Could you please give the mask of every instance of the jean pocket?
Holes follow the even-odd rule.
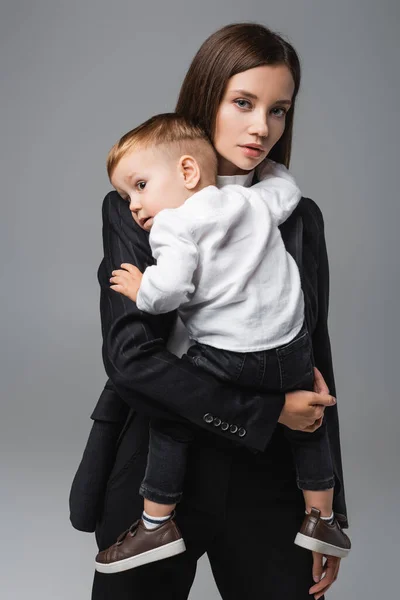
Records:
[[[191,359],[196,366],[206,371],[212,375],[225,382],[234,383],[238,381],[241,375],[246,357],[245,353],[240,353],[218,349],[203,345],[200,349],[200,352],[195,354],[192,351]]]
[[[312,357],[312,349],[311,340],[307,330],[302,329],[299,335],[293,340],[284,346],[276,349],[279,365],[282,390],[305,389],[311,389],[312,385],[313,368]]]

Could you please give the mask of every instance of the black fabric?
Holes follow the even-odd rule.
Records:
[[[283,436],[283,427],[278,426],[265,453],[253,454],[244,449],[227,449],[201,445],[194,450],[182,501],[177,508],[176,519],[185,540],[187,551],[179,556],[114,575],[95,574],[91,600],[152,600],[161,597],[167,600],[186,600],[193,582],[198,558],[207,552],[216,583],[223,600],[241,600],[249,598],[253,600],[309,600],[308,591],[312,585],[312,554],[292,543],[304,517],[304,504],[302,495],[295,482],[295,474],[289,447]],[[143,428],[135,420],[127,431],[125,448],[120,447],[117,460],[119,467],[110,480],[105,498],[104,510],[96,532],[99,548],[104,549],[114,542],[118,534],[141,515],[142,503],[136,491],[146,465],[147,438],[137,436],[138,430],[143,431],[147,422],[143,420]],[[207,462],[206,470],[210,476],[213,471],[219,476],[210,480],[210,503],[198,502],[198,487],[190,484],[199,481],[204,461],[200,465],[194,456],[204,451],[207,460],[213,455],[213,463]],[[206,480],[201,476],[203,486]]]
[[[175,321],[175,314],[152,316],[138,311],[135,304],[109,289],[109,277],[112,269],[120,266],[121,262],[132,262],[142,269],[152,263],[147,234],[134,223],[127,206],[115,191],[106,196],[103,205],[103,235],[105,256],[99,268],[98,275],[101,286],[101,307],[104,362],[109,375],[115,377],[114,383],[109,379],[93,413],[110,421],[122,421],[124,416],[130,420],[137,411],[152,417],[172,418],[174,413],[167,410],[176,411],[175,418],[183,414],[209,431],[215,445],[219,445],[219,435],[244,446],[265,447],[274,430],[284,401],[283,394],[259,396],[222,384],[212,377],[201,374],[194,366],[185,364],[165,349],[165,341]],[[329,271],[322,214],[316,204],[308,198],[302,198],[296,210],[280,228],[287,248],[298,262],[302,261],[301,277],[305,300],[305,315],[312,338],[315,364],[323,374],[332,394],[336,395],[328,329]],[[346,515],[341,459],[337,406],[325,410],[335,474],[334,510]],[[223,420],[245,427],[250,434],[240,438],[206,423],[201,415],[214,410],[219,409],[217,416]],[[81,506],[79,521],[84,513],[86,497],[79,498],[80,486],[75,486],[73,506]],[[100,468],[93,462],[84,461],[89,480],[91,470]],[[79,474],[85,482],[85,474],[82,467]],[[108,473],[104,472],[101,477],[107,479]],[[83,530],[91,530],[87,523]],[[77,521],[71,513],[71,522]],[[116,393],[115,383],[121,394]]]
[[[153,574],[162,572],[163,598],[172,588],[171,599],[184,598],[195,571],[195,559],[206,550],[209,554],[215,576],[225,599],[234,598],[229,581],[239,573],[238,589],[254,577],[256,591],[250,597],[277,598],[278,594],[264,592],[277,588],[281,597],[295,600],[305,597],[305,585],[296,584],[311,577],[310,552],[294,549],[286,532],[280,548],[278,529],[270,538],[266,519],[243,546],[247,549],[252,540],[261,537],[272,544],[268,553],[273,567],[255,572],[250,559],[228,540],[231,515],[243,520],[249,512],[265,513],[266,505],[274,510],[291,521],[290,534],[294,538],[304,507],[302,496],[296,485],[294,468],[289,446],[283,436],[283,427],[276,423],[284,402],[284,394],[254,395],[222,383],[168,352],[165,343],[175,321],[176,314],[150,316],[137,310],[136,305],[109,288],[110,272],[124,262],[134,263],[142,270],[153,262],[148,243],[148,234],[136,226],[125,202],[113,191],[103,202],[103,224],[104,258],[97,273],[101,287],[101,308],[104,363],[109,379],[106,385],[107,414],[109,419],[112,402],[118,420],[126,413],[124,430],[118,437],[115,459],[106,476],[107,484],[98,504],[96,536],[100,547],[105,548],[140,515],[143,503],[138,491],[144,472],[147,454],[148,417],[186,420],[203,431],[201,445],[191,448],[182,502],[178,505],[178,518],[189,540],[190,550],[176,559],[179,568],[174,568],[171,559],[156,566],[136,570],[128,575],[95,576],[93,598],[137,598],[155,583]],[[336,395],[328,329],[329,272],[322,215],[316,203],[303,197],[293,214],[280,228],[289,252],[298,249],[299,217],[302,223],[302,283],[306,304],[306,319],[312,338],[315,364],[323,374],[332,394]],[[346,514],[341,461],[337,405],[325,411],[335,474],[334,511]],[[247,430],[243,438],[216,427],[202,419],[207,412]],[[218,521],[225,515],[217,546],[214,533],[209,534],[205,526],[205,515]],[[93,459],[85,462],[87,473],[98,468]],[[97,414],[103,414],[101,398],[97,406]],[[235,565],[241,559],[244,563],[240,572]],[[286,581],[293,581],[285,594]],[[87,499],[81,494],[80,501],[84,505]],[[293,523],[294,515],[298,515],[299,522]],[[307,552],[301,560],[298,552]],[[270,469],[268,478],[264,477],[266,469]],[[265,488],[267,478],[271,486]]]

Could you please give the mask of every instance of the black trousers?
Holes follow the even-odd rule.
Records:
[[[313,371],[312,344],[305,322],[297,335],[288,343],[274,349],[245,353],[228,351],[198,343],[190,347],[187,354],[194,364],[219,378],[243,387],[261,392],[280,391],[287,392],[295,389],[312,390],[314,380]],[[194,438],[191,429],[165,422],[152,423],[146,473],[139,491],[143,497],[160,504],[175,504],[181,501],[183,489],[183,481],[186,468],[186,458],[188,446]],[[300,432],[285,428],[285,435],[291,446],[297,473],[297,486],[303,490],[326,490],[334,487],[334,477],[326,421],[322,425],[315,433]],[[221,427],[229,425],[220,423]]]
[[[187,549],[183,554],[122,573],[110,575],[95,573],[92,600],[187,600],[196,572],[196,562],[206,552],[208,556],[216,584],[223,600],[310,600],[308,591],[312,584],[312,553],[295,545],[293,541],[304,517],[304,503],[301,491],[296,484],[296,473],[291,452],[282,428],[279,424],[265,453],[255,454],[238,447],[218,447],[213,435],[190,449],[182,502],[178,505],[176,519],[184,537]],[[148,443],[148,423],[137,414],[121,441],[106,492],[101,520],[96,531],[96,538],[100,549],[107,548],[142,512],[142,500],[137,491],[146,466]]]

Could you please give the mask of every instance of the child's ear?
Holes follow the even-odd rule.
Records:
[[[200,180],[200,169],[198,164],[194,157],[189,155],[185,155],[180,158],[179,164],[179,168],[182,176],[184,180],[184,184],[186,188],[191,190],[195,188],[198,184]]]

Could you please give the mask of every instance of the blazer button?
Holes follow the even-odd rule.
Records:
[[[239,437],[243,437],[245,436],[247,432],[245,428],[241,427],[240,427],[238,431],[238,435]]]
[[[205,415],[204,413],[203,419],[205,422],[209,424],[213,422],[213,417],[210,413],[206,413]]]
[[[231,425],[229,429],[232,434],[235,434],[238,430],[238,429],[237,425],[233,425],[235,424]]]
[[[221,426],[221,430],[223,431],[227,431],[229,428],[229,424],[226,422],[222,422]]]
[[[213,425],[217,427],[219,427],[220,426],[222,421],[221,420],[220,418],[216,417],[215,417],[213,421]]]

